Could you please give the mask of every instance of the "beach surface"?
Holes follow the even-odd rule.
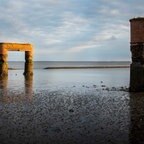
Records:
[[[24,70],[9,70],[9,76],[0,80],[0,109],[1,113],[0,122],[0,138],[1,144],[9,143],[14,144],[18,143],[25,144],[75,144],[83,143],[84,144],[119,144],[142,143],[144,139],[143,136],[144,132],[143,127],[144,120],[143,117],[144,109],[143,105],[144,99],[143,93],[128,93],[129,81],[129,68],[112,68],[110,69],[34,69],[34,75],[26,78],[22,75]]]

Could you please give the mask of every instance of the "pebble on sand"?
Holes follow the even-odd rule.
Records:
[[[69,112],[74,112],[74,110],[73,109],[69,109]]]

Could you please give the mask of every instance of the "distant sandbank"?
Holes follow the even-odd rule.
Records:
[[[85,69],[98,68],[127,68],[131,67],[127,65],[128,66],[118,65],[112,65],[110,66],[74,66],[70,67],[72,66],[68,67],[70,66],[58,67],[47,67],[43,69]]]
[[[88,69],[103,68],[130,68],[130,66],[128,65],[101,65],[97,66],[50,66],[43,68],[38,68],[41,69]],[[19,70],[24,68],[13,68],[11,67],[7,69],[12,70]]]

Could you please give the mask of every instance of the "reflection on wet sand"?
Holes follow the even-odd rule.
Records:
[[[10,91],[8,87],[8,76],[6,76],[0,77],[0,101],[6,103],[20,102],[25,101],[32,101],[33,91],[33,78],[32,63],[30,66],[26,64],[25,63],[25,68],[24,79],[25,77],[24,86],[24,91]]]
[[[2,90],[1,93],[3,95],[7,95],[7,90],[8,80],[8,76],[2,76],[4,77],[0,77],[0,89]]]
[[[8,77],[4,77],[0,78],[0,101],[6,103],[20,102],[25,101],[32,101],[33,91],[33,76],[31,75],[27,75],[26,77],[25,75],[25,79],[24,83],[25,87],[24,86],[24,91],[19,92],[9,91],[8,86]]]
[[[130,144],[143,144],[144,142],[144,93],[131,93],[130,96],[130,111],[131,117],[130,132]]]
[[[32,101],[33,93],[33,89],[32,91],[33,87],[33,75],[26,75],[25,78],[25,98],[30,101]]]

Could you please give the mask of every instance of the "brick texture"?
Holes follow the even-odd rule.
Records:
[[[135,18],[130,20],[131,30],[131,42],[134,43],[140,42],[144,42],[144,18]]]

